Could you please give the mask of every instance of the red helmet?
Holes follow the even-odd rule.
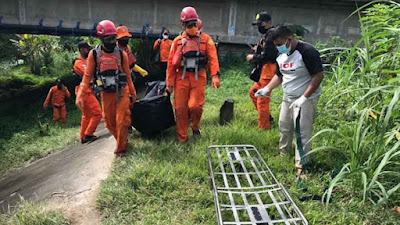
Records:
[[[112,35],[116,35],[117,33],[116,27],[115,26],[113,22],[108,20],[104,20],[99,23],[98,22],[97,29],[97,36],[103,36]]]
[[[189,21],[198,20],[198,16],[196,10],[192,7],[186,7],[182,9],[180,18],[181,22],[187,22]]]
[[[198,18],[197,23],[198,30],[201,30],[203,28],[203,24],[201,20],[199,19]]]

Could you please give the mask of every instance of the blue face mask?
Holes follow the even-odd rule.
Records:
[[[280,46],[277,46],[277,48],[278,52],[282,54],[286,54],[290,52],[291,51],[291,47],[289,46],[288,48],[286,45],[288,41],[288,39],[285,44]]]

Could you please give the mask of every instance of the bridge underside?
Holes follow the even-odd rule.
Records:
[[[271,14],[274,24],[289,23],[303,26],[311,32],[306,35],[306,39],[322,40],[327,39],[334,35],[339,35],[348,39],[359,37],[359,20],[355,17],[345,20],[356,8],[355,1],[347,0],[330,1],[326,0],[304,0],[300,1],[280,0],[263,1],[251,0],[226,0],[216,1],[208,0],[198,1],[190,0],[186,1],[180,0],[151,0],[147,1],[131,0],[23,0],[10,1],[0,0],[0,32],[31,33],[86,36],[94,35],[93,27],[101,20],[106,19],[114,21],[116,25],[124,24],[128,27],[135,37],[141,37],[144,24],[149,24],[151,37],[157,37],[163,25],[170,29],[171,33],[178,34],[181,30],[181,25],[179,20],[180,10],[184,7],[190,5],[196,8],[200,17],[203,21],[205,31],[222,42],[235,43],[255,43],[259,37],[256,27],[252,27],[251,23],[256,13],[265,10]],[[361,4],[369,1],[356,1]]]

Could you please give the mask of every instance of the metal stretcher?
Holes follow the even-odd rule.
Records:
[[[308,225],[307,221],[286,190],[277,180],[255,147],[250,145],[222,145],[220,146],[209,146],[207,150],[210,179],[210,184],[213,191],[218,223],[220,225],[270,225],[281,224],[290,225],[294,224],[299,225]]]

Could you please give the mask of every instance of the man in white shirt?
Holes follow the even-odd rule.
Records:
[[[272,38],[280,54],[277,58],[277,67],[276,74],[268,85],[262,89],[258,90],[255,95],[257,97],[265,97],[273,89],[282,84],[284,95],[279,119],[280,137],[280,141],[279,146],[281,155],[287,154],[291,149],[294,128],[299,131],[301,138],[301,143],[296,143],[296,155],[295,159],[298,174],[302,174],[303,166],[309,161],[308,157],[301,156],[308,153],[311,147],[311,143],[312,127],[314,120],[319,94],[321,94],[321,85],[324,75],[320,54],[311,44],[297,40],[291,30],[285,26],[281,26],[276,28],[272,34]]]

